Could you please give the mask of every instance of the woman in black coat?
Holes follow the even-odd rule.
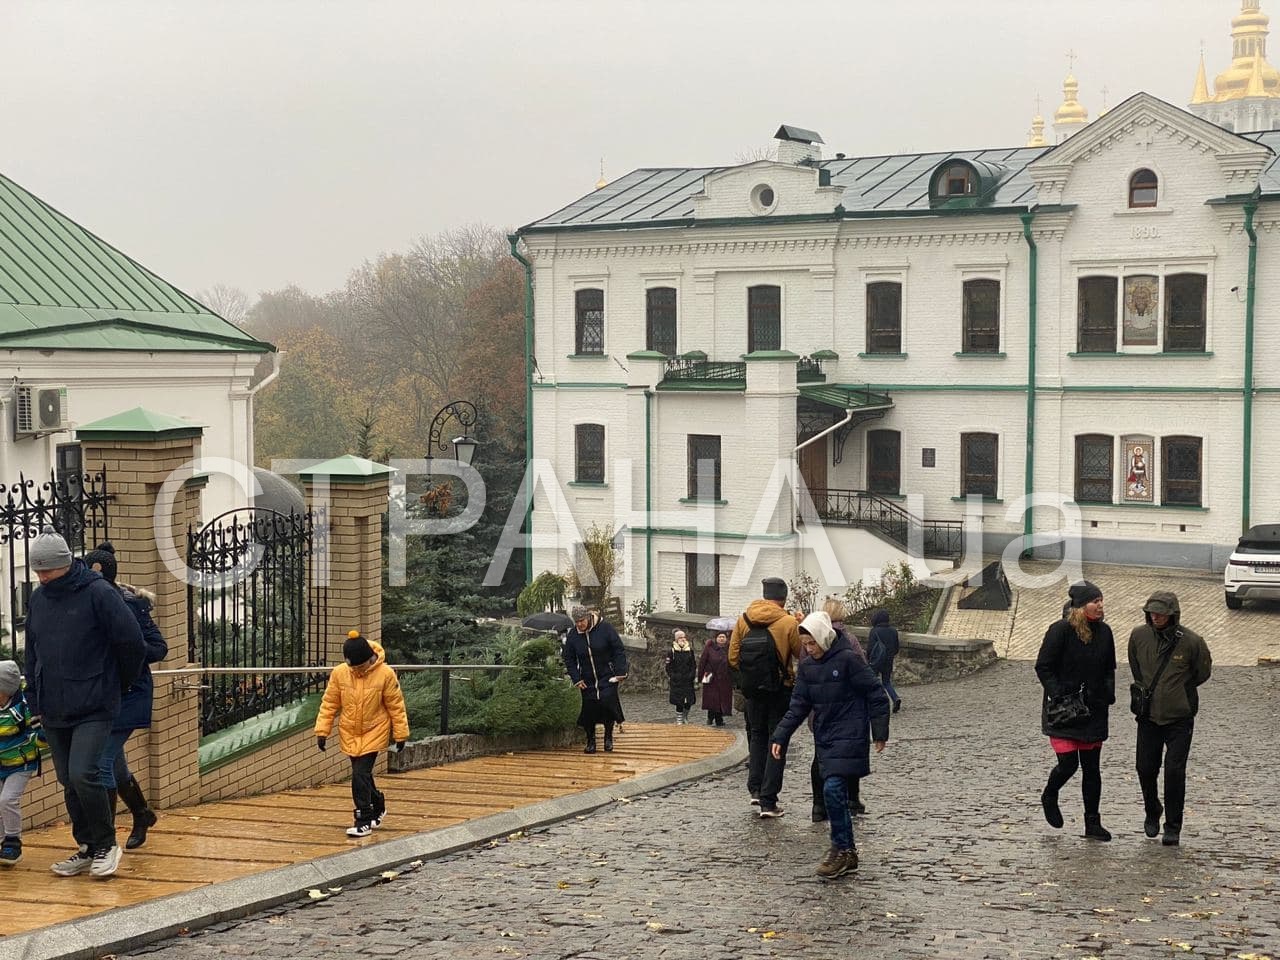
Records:
[[[1113,633],[1103,619],[1103,595],[1098,586],[1083,580],[1069,589],[1070,601],[1066,617],[1049,626],[1034,667],[1044,690],[1042,702],[1042,730],[1049,738],[1057,759],[1041,797],[1045,818],[1053,828],[1062,828],[1064,821],[1058,802],[1060,788],[1081,768],[1086,837],[1108,842],[1112,837],[1100,822],[1101,783],[1100,762],[1102,743],[1108,738],[1108,711],[1115,698],[1116,655]],[[1050,699],[1072,695],[1082,690],[1089,714],[1070,723],[1052,722],[1049,717]]]
[[[690,710],[695,700],[696,663],[691,645],[684,631],[677,628],[674,632],[672,645],[665,658],[665,668],[669,683],[669,702],[676,708],[677,724],[686,724]]]
[[[563,661],[571,682],[581,691],[582,705],[578,723],[587,734],[585,753],[596,753],[596,724],[604,724],[604,751],[613,751],[614,724],[623,722],[624,718],[617,687],[625,679],[628,667],[626,654],[621,639],[614,628],[598,614],[576,606],[571,615],[575,626],[568,631],[562,651]]]

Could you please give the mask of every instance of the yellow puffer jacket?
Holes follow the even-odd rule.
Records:
[[[355,669],[344,663],[333,669],[324,694],[315,725],[315,736],[330,737],[335,718],[338,718],[339,739],[342,752],[350,756],[359,756],[384,750],[392,743],[409,739],[409,727],[403,696],[395,672],[386,664],[383,649],[378,643],[370,641],[375,657],[371,665]]]

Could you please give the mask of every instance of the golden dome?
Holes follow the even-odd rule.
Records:
[[[600,160],[600,178],[596,183],[594,188],[598,190],[608,185],[608,180],[604,177],[603,159]]]
[[[1049,145],[1044,136],[1044,130],[1046,123],[1045,118],[1039,114],[1033,117],[1026,146],[1031,147],[1041,147]]]
[[[1063,87],[1064,100],[1054,115],[1054,127],[1062,126],[1081,125],[1088,123],[1088,111],[1077,99],[1079,84],[1075,77],[1069,73],[1064,80]]]
[[[1262,12],[1258,0],[1242,0],[1242,12],[1232,20],[1233,58],[1231,66],[1215,78],[1213,101],[1221,102],[1242,99],[1249,97],[1280,97],[1280,72],[1266,61],[1266,41],[1269,34],[1269,16]],[[1260,73],[1260,81],[1254,79],[1255,72]]]

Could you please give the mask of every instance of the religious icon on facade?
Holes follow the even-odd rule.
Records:
[[[1152,463],[1153,442],[1151,437],[1143,436],[1131,436],[1123,438],[1123,447],[1125,455],[1123,466],[1125,473],[1122,486],[1122,499],[1131,502],[1153,502],[1154,469]]]
[[[1147,275],[1126,276],[1124,286],[1124,306],[1123,345],[1128,346],[1155,346],[1158,342],[1159,290],[1159,277]]]

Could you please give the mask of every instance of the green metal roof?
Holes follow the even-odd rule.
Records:
[[[78,438],[116,439],[133,437],[170,438],[201,435],[205,425],[145,409],[140,406],[76,428]]]
[[[874,392],[864,385],[824,384],[799,385],[798,390],[801,396],[815,402],[844,410],[888,408],[894,406],[889,394]]]
[[[393,468],[349,454],[318,463],[298,473],[299,477],[306,480],[327,476],[332,482],[373,482],[395,472]]]
[[[267,352],[275,349],[271,344],[257,340],[4,176],[0,174],[0,349],[10,348],[209,352]]]

